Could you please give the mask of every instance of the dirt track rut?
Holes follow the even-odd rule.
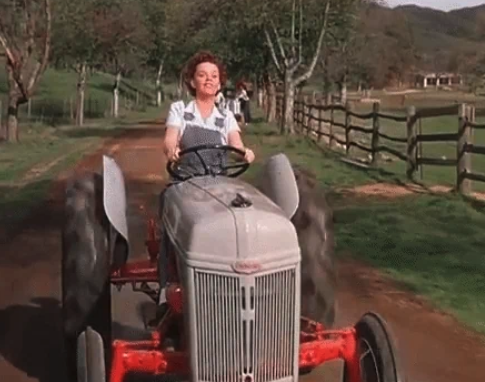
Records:
[[[62,180],[69,173],[65,173],[61,180],[52,190],[50,199],[25,222],[22,230],[0,249],[0,382],[65,382],[60,331],[60,225],[62,213]],[[451,319],[426,307],[416,298],[398,291],[373,270],[355,263],[341,263],[338,324],[351,324],[366,310],[375,310],[388,320],[398,339],[410,382],[485,382],[485,345],[482,339],[463,329]],[[145,215],[139,207],[144,205],[147,211],[155,211],[158,193],[163,185],[164,161],[162,154],[162,132],[160,126],[141,126],[107,143],[103,150],[83,160],[77,170],[100,169],[102,152],[111,154],[123,170],[127,184],[130,236],[135,257],[144,254]],[[148,300],[126,289],[114,296],[115,329],[120,337],[137,337],[141,326],[139,310]],[[340,381],[340,367],[333,365],[304,377],[305,381]]]

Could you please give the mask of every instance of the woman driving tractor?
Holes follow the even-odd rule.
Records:
[[[165,146],[165,153],[169,161],[178,161],[180,151],[199,145],[228,145],[245,152],[244,158],[249,164],[256,158],[252,150],[245,148],[240,135],[240,129],[233,113],[228,110],[219,109],[215,106],[216,96],[219,90],[225,86],[227,75],[224,67],[217,57],[209,52],[198,52],[188,62],[185,69],[185,84],[191,94],[195,99],[185,105],[183,101],[178,101],[171,104],[166,123]],[[188,157],[186,162],[191,162]]]
[[[245,147],[241,139],[239,126],[233,113],[229,110],[216,107],[216,97],[219,90],[225,86],[227,75],[224,67],[217,57],[209,52],[198,52],[188,62],[185,69],[185,83],[191,94],[195,99],[185,105],[183,101],[178,101],[171,104],[166,123],[166,130],[164,142],[164,150],[169,162],[177,163],[177,170],[171,173],[173,181],[181,180],[181,175],[177,176],[181,171],[193,176],[207,174],[208,167],[214,174],[225,174],[226,151],[236,151],[246,163],[251,163],[255,158],[253,151]],[[168,256],[160,256],[161,267],[164,271],[160,277],[161,289],[158,314],[153,323],[157,322],[167,309],[164,290],[170,279]],[[160,218],[163,213],[165,190],[160,194]],[[166,243],[162,240],[160,253],[167,254]],[[198,152],[203,145],[207,145],[206,152]],[[194,148],[196,152],[182,153],[185,151]]]

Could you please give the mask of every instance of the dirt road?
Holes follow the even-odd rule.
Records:
[[[65,382],[60,327],[60,224],[62,213],[62,182],[54,188],[49,201],[25,222],[22,230],[0,249],[0,381],[13,382]],[[340,267],[339,324],[351,324],[366,310],[375,310],[388,320],[398,339],[410,382],[481,382],[485,380],[485,346],[484,341],[464,330],[451,319],[428,308],[412,296],[398,291],[387,281],[371,269],[354,263],[342,263]],[[144,205],[147,211],[155,211],[158,193],[163,185],[164,161],[161,152],[162,133],[160,126],[148,125],[127,132],[124,136],[107,143],[102,152],[111,154],[123,170],[127,184],[130,238],[133,246],[133,254],[144,255],[145,217],[139,206]],[[125,288],[121,293],[114,292],[115,330],[118,337],[138,337],[141,333],[140,308],[148,299]],[[331,367],[327,375],[320,369],[303,379],[307,381],[339,381],[339,368]],[[101,151],[80,163],[79,169],[98,169],[101,163]]]

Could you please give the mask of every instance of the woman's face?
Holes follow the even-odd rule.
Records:
[[[192,85],[195,89],[197,96],[215,96],[220,88],[220,82],[219,71],[218,66],[212,63],[207,62],[198,64],[195,71],[194,77],[191,82]]]

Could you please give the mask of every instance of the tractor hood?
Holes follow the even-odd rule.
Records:
[[[195,178],[172,186],[166,191],[165,208],[162,224],[166,227],[171,238],[178,248],[181,255],[189,265],[201,267],[210,262],[214,266],[218,264],[224,268],[238,266],[244,267],[248,264],[268,265],[274,262],[292,264],[299,260],[299,247],[295,228],[282,209],[266,196],[253,186],[238,179],[223,177],[214,177],[209,176]]]

